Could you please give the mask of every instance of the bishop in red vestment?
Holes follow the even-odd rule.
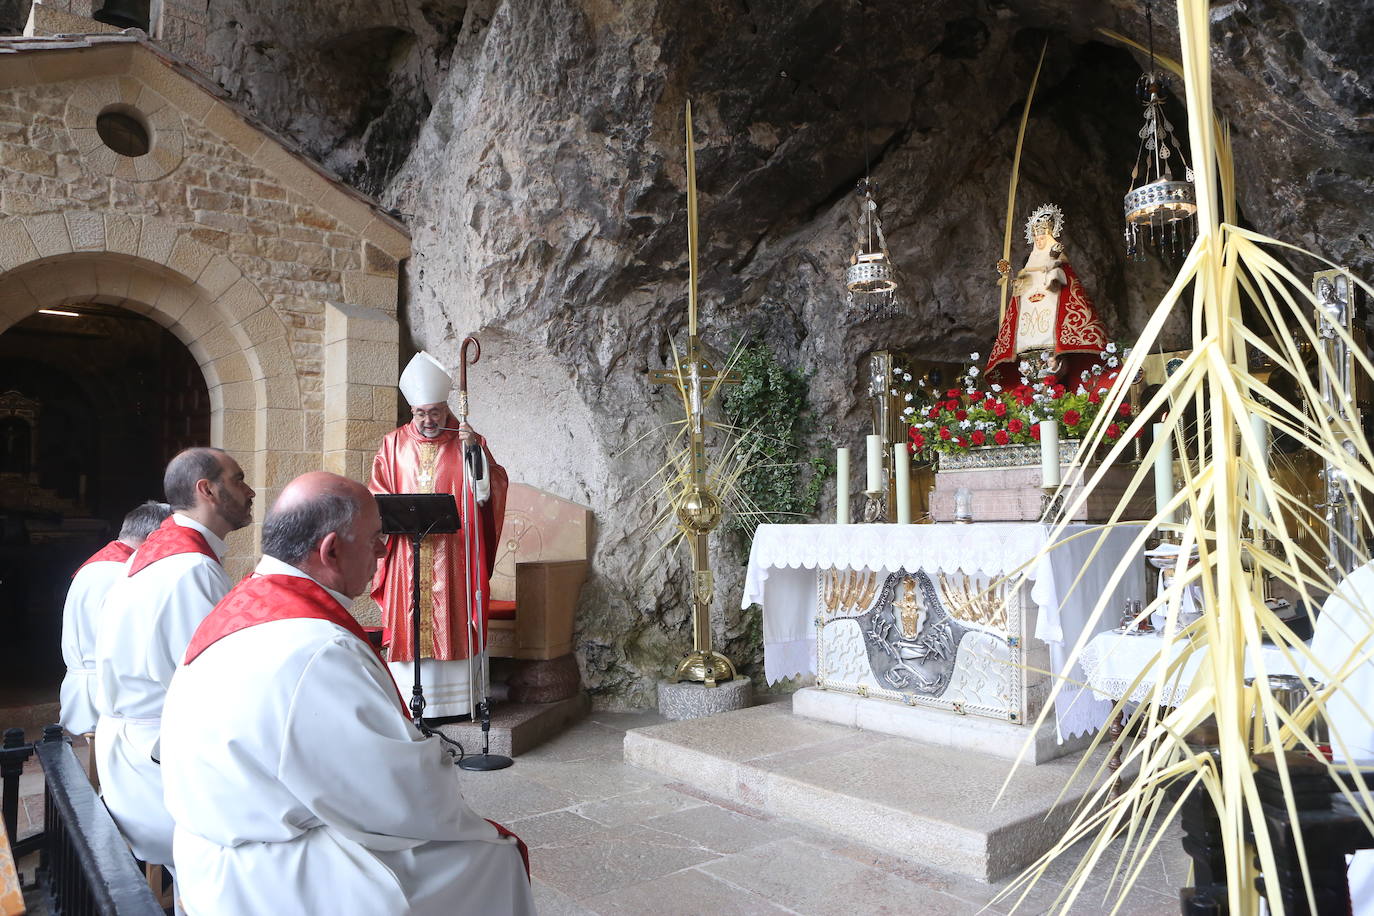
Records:
[[[446,372],[426,352],[417,355],[401,378],[401,388],[412,408],[413,420],[385,437],[375,458],[370,486],[373,493],[454,493],[463,525],[460,533],[425,537],[421,549],[420,639],[421,673],[426,700],[426,718],[439,719],[470,714],[476,701],[468,662],[470,634],[473,652],[485,645],[489,581],[503,518],[508,479],[505,470],[493,460],[484,439],[466,426],[462,432],[446,403],[451,382]],[[405,697],[410,695],[413,680],[412,567],[413,546],[409,537],[391,536],[370,593],[381,609],[390,667]],[[477,445],[483,467],[481,479],[469,482],[464,456],[464,440]],[[463,626],[466,614],[475,622],[471,633]]]

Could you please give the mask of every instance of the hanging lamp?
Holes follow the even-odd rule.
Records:
[[[1139,132],[1140,145],[1131,176],[1131,186],[1124,198],[1125,241],[1128,258],[1138,261],[1145,260],[1144,242],[1148,241],[1160,250],[1178,255],[1192,239],[1195,231],[1193,218],[1197,210],[1192,168],[1188,164],[1181,145],[1164,110],[1164,103],[1168,93],[1165,77],[1155,66],[1152,7],[1150,0],[1146,0],[1146,18],[1150,59],[1149,68],[1137,81],[1137,93],[1144,106],[1144,124]],[[1181,164],[1182,178],[1175,178],[1174,160]]]
[[[873,311],[893,308],[897,287],[897,277],[886,242],[878,212],[878,205],[874,195],[875,185],[867,176],[858,183],[859,206],[858,239],[846,273],[847,303],[852,307]]]

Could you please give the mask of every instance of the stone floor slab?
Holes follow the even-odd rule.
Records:
[[[564,843],[542,847],[537,858],[532,858],[532,870],[540,880],[578,901],[642,883],[717,858],[715,854],[684,838],[636,825],[597,831]]]
[[[634,823],[642,823],[652,818],[705,804],[701,799],[679,793],[665,786],[653,786],[647,788],[578,806],[577,810],[582,816],[607,826],[616,826]]]
[[[793,838],[788,838],[715,861],[701,867],[703,871],[736,885],[797,913],[819,916],[851,916],[856,913],[889,914],[927,914],[931,916],[953,916],[970,912],[967,903],[935,889],[921,886]]]
[[[697,869],[687,869],[636,886],[585,900],[583,905],[604,916],[642,916],[650,913],[660,916],[762,916],[795,912],[776,905],[753,893]]]
[[[703,847],[723,855],[731,854],[776,840],[792,833],[789,822],[765,816],[753,816],[728,810],[713,804],[702,804],[698,806],[654,817],[643,822],[646,826],[691,840]]]

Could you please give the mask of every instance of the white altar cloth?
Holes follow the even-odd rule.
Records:
[[[1024,570],[1032,581],[1031,599],[1038,608],[1034,635],[1050,645],[1054,670],[1060,671],[1118,563],[1140,530],[1134,525],[1108,530],[1089,525],[1068,525],[1057,548],[1029,566],[1050,540],[1051,526],[1021,522],[985,522],[970,524],[897,525],[891,524],[817,525],[813,524],[761,525],[756,529],[747,570],[741,608],[762,604],[766,678],[771,684],[783,678],[816,672],[815,614],[818,570],[837,568],[889,573],[901,569],[998,577]],[[1100,727],[1110,707],[1082,690],[1065,686],[1055,703],[1061,740]],[[1144,564],[1137,561],[1119,583],[1096,630],[1117,626],[1123,599],[1144,596]],[[1100,537],[1082,532],[1105,532],[1106,543],[1090,565],[1088,560]],[[1084,682],[1080,673],[1070,675],[1073,684]]]
[[[1167,658],[1159,658],[1164,645],[1164,639],[1158,634],[1129,635],[1114,631],[1098,633],[1085,647],[1079,660],[1089,686],[1097,699],[1114,701],[1127,695],[1130,702],[1139,703],[1151,700],[1156,683],[1167,674],[1168,668],[1190,645],[1188,639],[1175,639]],[[1169,707],[1181,705],[1206,652],[1193,652],[1190,657],[1163,687],[1160,696],[1160,706]],[[1299,673],[1278,647],[1265,644],[1261,651],[1265,674],[1294,674]],[[1245,677],[1257,676],[1258,670],[1254,653],[1248,651],[1245,666]],[[1131,690],[1131,685],[1143,672],[1140,682]]]

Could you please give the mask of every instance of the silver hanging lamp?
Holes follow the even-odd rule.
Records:
[[[1139,132],[1140,145],[1131,176],[1131,186],[1124,198],[1125,242],[1128,259],[1139,261],[1145,260],[1144,243],[1148,241],[1160,251],[1179,255],[1194,237],[1194,218],[1197,208],[1192,169],[1188,164],[1181,145],[1164,110],[1167,87],[1165,76],[1155,68],[1152,8],[1150,0],[1146,0],[1146,16],[1150,62],[1149,69],[1137,82],[1137,92],[1144,107],[1144,124]],[[1175,177],[1174,160],[1182,165],[1182,180]]]
[[[884,311],[893,309],[898,284],[897,276],[883,233],[872,181],[867,175],[858,185],[859,204],[858,237],[846,274],[847,302],[851,308],[861,308],[868,311]]]

